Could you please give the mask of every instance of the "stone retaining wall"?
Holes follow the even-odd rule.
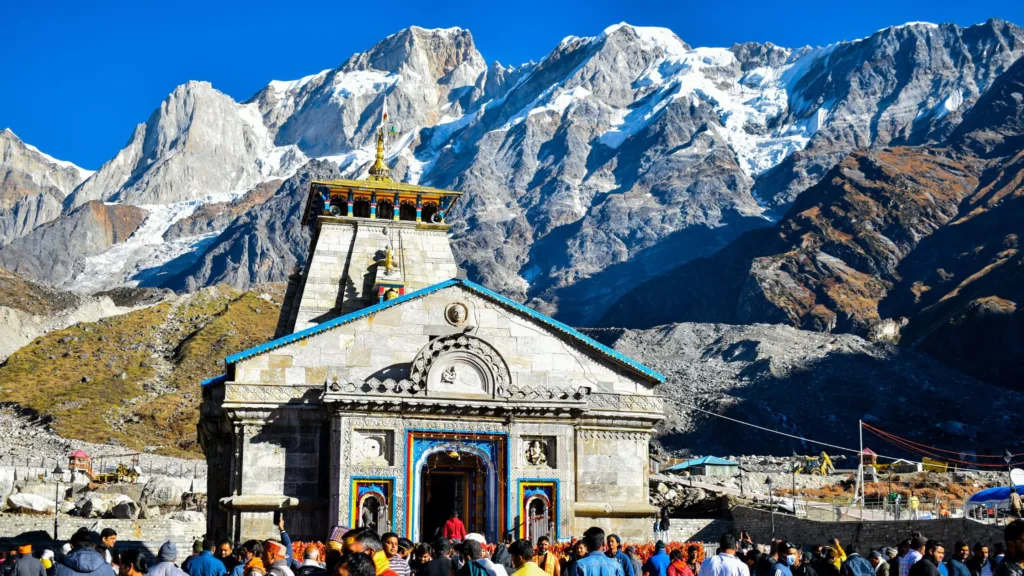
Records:
[[[168,540],[175,541],[179,552],[179,562],[189,555],[193,542],[202,538],[206,531],[206,521],[191,523],[167,519],[126,520],[88,519],[63,516],[59,518],[58,535],[61,542],[65,542],[75,531],[84,526],[97,533],[108,527],[114,529],[118,534],[117,548],[122,550],[140,548],[154,557],[161,544]],[[0,514],[0,550],[13,544],[27,542],[32,543],[36,550],[60,548],[52,542],[53,516]]]
[[[966,519],[903,520],[899,521],[835,522],[815,521],[777,513],[775,517],[775,537],[801,545],[822,544],[833,538],[838,538],[846,551],[855,551],[865,554],[871,550],[883,546],[895,546],[913,531],[919,531],[927,538],[939,539],[949,547],[957,540],[990,544],[1003,541],[1002,528],[984,524]],[[747,530],[755,542],[768,542],[772,539],[771,512],[743,507],[737,507],[732,510],[734,534],[738,534],[741,529]]]
[[[670,541],[681,542],[691,541],[696,542],[716,542],[723,535],[732,530],[732,522],[726,519],[707,519],[691,518],[685,519],[671,518],[670,523]]]

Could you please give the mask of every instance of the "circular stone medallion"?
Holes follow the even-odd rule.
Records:
[[[445,318],[448,323],[454,326],[461,326],[465,324],[468,319],[468,307],[464,304],[460,302],[455,302],[448,305],[445,310]]]

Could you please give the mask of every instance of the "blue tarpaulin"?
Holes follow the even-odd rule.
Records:
[[[968,504],[980,505],[989,504],[996,504],[1008,501],[1010,492],[1010,487],[997,487],[984,490],[974,494],[967,501]],[[1015,488],[1017,493],[1024,495],[1024,485],[1017,485]]]

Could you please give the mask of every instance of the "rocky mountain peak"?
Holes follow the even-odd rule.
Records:
[[[661,27],[635,26],[621,21],[621,23],[610,26],[594,39],[598,43],[607,41],[613,38],[623,40],[639,42],[650,48],[667,52],[671,52],[690,49],[691,47],[670,29]]]
[[[952,137],[953,142],[983,156],[1003,156],[1018,150],[1024,145],[1024,59],[1019,59],[1014,65],[997,79],[991,88],[979,99],[978,104],[967,113],[962,122],[956,129]]]
[[[43,180],[38,183],[53,186],[63,195],[69,194],[93,172],[81,168],[70,162],[56,159],[40,151],[35,147],[24,142],[9,128],[4,128],[0,133],[0,169],[5,169],[18,171],[30,178],[41,176]]]
[[[777,46],[770,42],[761,43],[755,42],[735,43],[730,49],[740,63],[742,71],[746,72],[752,69],[763,67],[777,68],[785,65],[793,52],[791,49]]]
[[[10,128],[4,128],[0,133],[0,247],[28,233],[36,227],[58,216],[61,211],[61,204],[65,197],[93,173],[66,161],[58,160],[25,143]]]
[[[229,96],[215,89],[209,82],[190,81],[175,88],[145,122],[136,128],[128,145],[64,202],[66,212],[91,200],[115,201],[134,204],[169,204],[241,192],[270,176],[289,171],[290,163],[305,160],[282,153],[275,154],[273,143],[256,104],[238,104]]]
[[[367,51],[352,56],[339,68],[343,72],[374,70],[400,72],[407,70],[423,75],[425,80],[437,82],[465,64],[476,71],[486,70],[486,62],[476,48],[471,32],[462,28],[426,29],[414,26],[402,30],[386,38]]]

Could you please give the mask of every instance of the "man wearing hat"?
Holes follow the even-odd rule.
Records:
[[[876,576],[889,576],[889,564],[881,551],[875,550],[869,556],[868,561],[873,566]]]
[[[266,540],[263,544],[263,562],[267,570],[266,572],[267,576],[294,576],[294,574],[289,566],[287,550],[282,542],[275,540]]]
[[[14,565],[13,576],[46,576],[46,570],[40,561],[33,556],[31,544],[26,544],[18,547],[18,558]]]
[[[146,576],[187,576],[187,573],[177,567],[174,563],[178,554],[176,544],[171,541],[167,541],[158,549],[157,559],[157,563],[150,567]]]

